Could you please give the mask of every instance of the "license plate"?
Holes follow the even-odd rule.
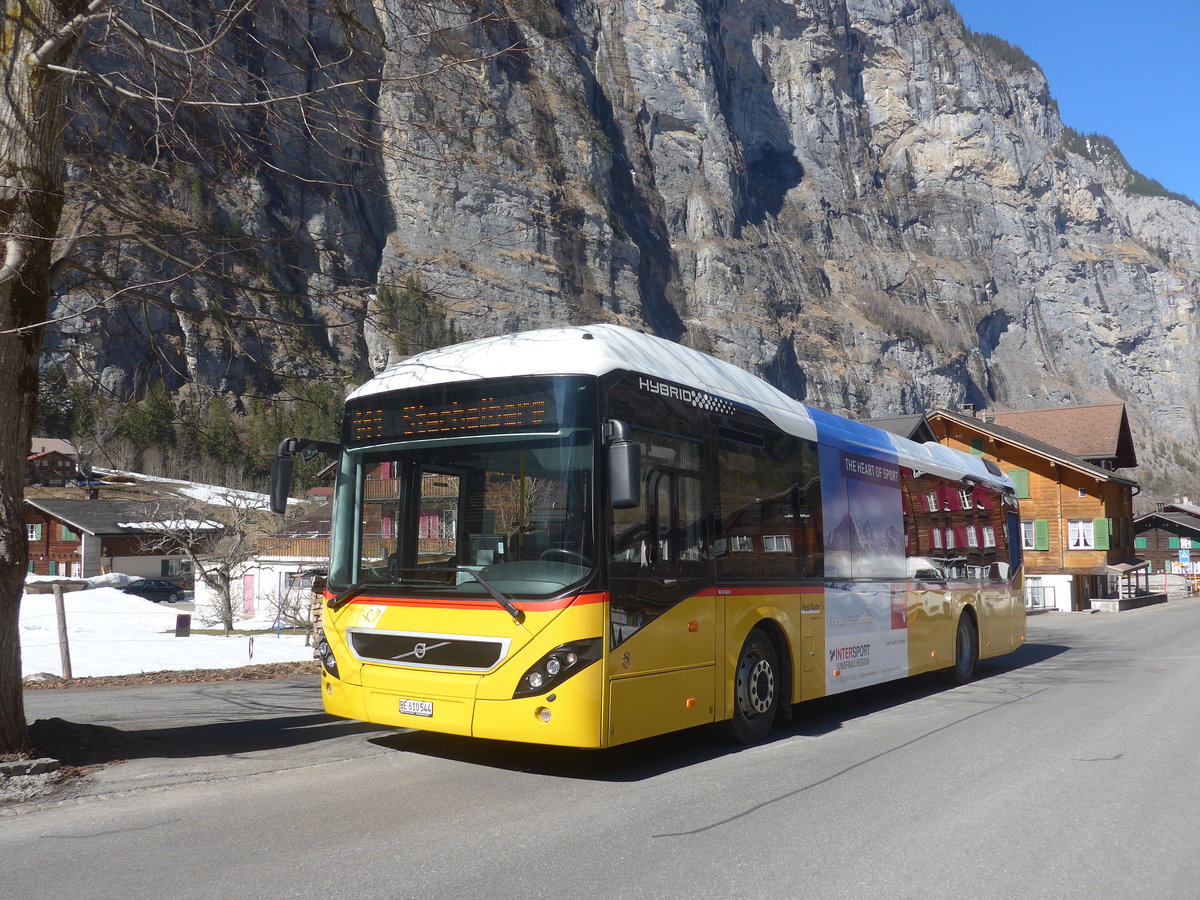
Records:
[[[433,705],[431,701],[427,701],[407,699],[401,699],[399,702],[399,713],[404,714],[425,717],[433,717]]]

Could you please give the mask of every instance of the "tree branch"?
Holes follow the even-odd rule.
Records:
[[[58,28],[41,46],[26,57],[27,64],[35,68],[47,65],[47,60],[70,41],[78,37],[82,31],[88,24],[109,14],[104,8],[107,4],[107,0],[91,0],[85,10]]]
[[[4,262],[0,270],[0,285],[15,277],[28,256],[30,247],[28,241],[13,237],[9,239]]]

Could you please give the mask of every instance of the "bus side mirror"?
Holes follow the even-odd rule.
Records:
[[[611,507],[618,509],[637,508],[640,504],[640,484],[641,480],[640,445],[631,439],[629,426],[625,423],[617,420],[611,420],[605,426],[605,438],[608,443],[608,461]]]
[[[336,459],[342,447],[336,443],[308,439],[286,438],[279,443],[275,457],[272,463],[270,506],[271,511],[276,514],[283,514],[286,510],[294,469],[294,457],[298,452],[305,462],[311,462],[322,453],[332,458]]]
[[[282,440],[272,463],[270,501],[270,508],[273,513],[281,515],[286,511],[291,485],[294,467],[293,455],[295,451],[297,441],[293,438]]]

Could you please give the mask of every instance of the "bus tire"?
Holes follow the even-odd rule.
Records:
[[[783,681],[776,651],[772,642],[762,630],[756,628],[750,632],[740,652],[734,675],[733,690],[734,707],[732,718],[725,723],[725,735],[732,742],[742,744],[758,743],[767,735],[774,723],[779,710]]]
[[[977,630],[972,616],[964,611],[960,617],[956,635],[955,664],[944,672],[947,682],[958,685],[965,685],[974,678],[978,666],[979,648]]]

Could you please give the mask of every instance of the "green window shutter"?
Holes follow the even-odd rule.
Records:
[[[980,457],[985,456],[985,439],[982,437],[975,437],[970,440],[970,453],[975,456]]]
[[[1101,550],[1106,550],[1110,549],[1111,520],[1107,518],[1098,518],[1093,520],[1095,548]]]
[[[1049,525],[1048,520],[1034,520],[1034,538],[1035,550],[1044,551],[1049,550]]]
[[[57,563],[54,561],[50,561],[48,568],[48,574],[53,576],[58,574],[57,569]]]
[[[34,525],[34,540],[38,541],[42,540],[43,530],[42,532],[43,527],[40,523]]]
[[[1177,536],[1169,536],[1168,539],[1168,548],[1172,550],[1176,550],[1180,549],[1180,538]]]
[[[165,578],[170,576],[170,561],[165,559],[161,561],[161,565],[160,572],[161,576]]]
[[[72,541],[77,540],[77,534],[72,531],[66,524],[61,524],[61,541]]]
[[[1026,499],[1030,497],[1029,488],[1029,470],[1021,469],[1008,470],[1007,474],[1015,484],[1016,488],[1017,498]]]
[[[1148,549],[1147,538],[1143,537],[1135,537],[1135,549],[1143,550]]]

